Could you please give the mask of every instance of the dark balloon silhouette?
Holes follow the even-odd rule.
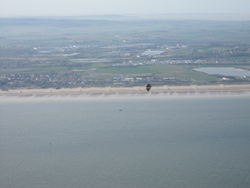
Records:
[[[151,88],[151,85],[150,84],[146,84],[145,87],[148,92]]]

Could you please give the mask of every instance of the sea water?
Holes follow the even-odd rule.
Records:
[[[183,187],[187,188],[202,187],[235,187],[248,188],[250,184],[250,97],[223,97],[215,98],[209,97],[199,98],[188,98],[145,99],[135,98],[92,99],[38,100],[27,100],[23,99],[12,101],[0,99],[0,188],[14,187],[23,188],[67,188],[71,187],[78,188],[144,188]]]

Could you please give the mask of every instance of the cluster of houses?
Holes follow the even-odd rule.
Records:
[[[68,72],[66,73],[50,73],[18,74],[5,74],[0,76],[0,89],[7,88],[15,88],[19,87],[36,88],[43,88],[50,87],[54,88],[67,87],[83,87],[89,85],[104,85],[102,86],[113,84],[128,84],[135,83],[162,82],[175,82],[173,81],[189,82],[196,81],[192,79],[180,79],[172,77],[163,78],[159,78],[155,77],[151,74],[137,75],[120,75],[105,79],[95,78],[88,79],[84,78],[79,74],[72,72]]]
[[[114,82],[146,82],[144,83],[149,82],[166,82],[177,81],[186,82],[190,82],[197,81],[194,79],[186,79],[171,77],[159,78],[155,77],[150,74],[149,75],[137,76],[117,76],[113,78]]]
[[[65,86],[63,87],[74,86],[79,86],[84,84],[80,76],[72,72],[68,73],[61,74],[57,73],[48,73],[20,74],[5,74],[0,76],[0,84],[1,88],[8,87],[44,87],[48,86],[52,87]]]
[[[112,64],[113,67],[117,67],[130,66],[135,66],[152,65],[165,65],[180,64],[184,64],[201,63],[206,61],[201,59],[199,60],[168,60],[160,61],[157,59],[152,59],[149,61],[137,61],[135,62],[131,60],[123,62],[124,63],[116,63]]]

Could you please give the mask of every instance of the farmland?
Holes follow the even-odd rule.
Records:
[[[94,20],[27,18],[0,18],[0,85],[1,89],[25,87],[33,88],[46,87],[75,87],[116,85],[118,83],[129,85],[141,85],[148,82],[152,82],[156,85],[163,85],[168,84],[175,85],[206,84],[219,84],[224,83],[221,75],[209,75],[192,70],[198,67],[234,67],[249,70],[250,62],[250,21],[210,21],[186,20]],[[230,77],[228,83],[250,83],[250,78]],[[125,79],[131,78],[129,82]]]

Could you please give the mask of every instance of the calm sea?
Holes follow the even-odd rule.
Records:
[[[186,188],[205,187],[249,188],[250,184],[250,97],[242,97],[196,98],[175,98],[149,99],[131,98],[95,99],[35,100],[0,100],[0,188],[7,188],[101,188],[162,188],[167,187]]]

